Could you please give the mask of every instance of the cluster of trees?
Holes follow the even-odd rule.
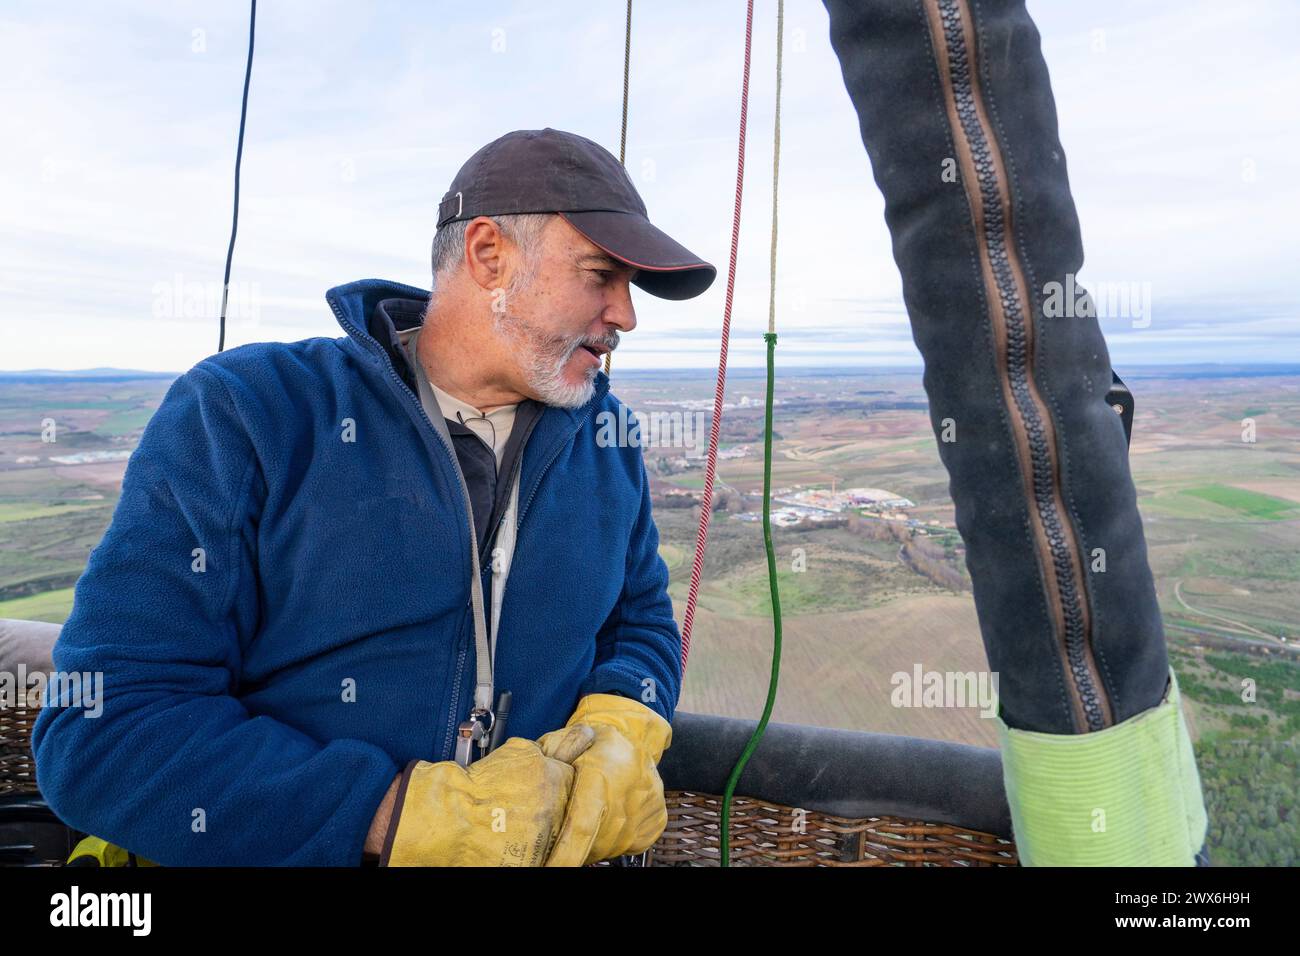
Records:
[[[732,488],[714,485],[712,501],[712,511],[719,511],[740,513],[750,509],[750,496]],[[674,494],[652,495],[652,505],[654,509],[692,508],[694,520],[698,520],[699,514],[698,510],[703,496],[702,492],[698,494]],[[754,508],[761,508],[761,495],[755,499],[758,503]]]
[[[938,586],[955,591],[968,590],[970,585],[961,567],[949,556],[947,546],[935,539],[917,536],[912,529],[902,522],[868,518],[854,513],[848,517],[847,524],[849,530],[872,540],[896,542],[900,544],[900,557],[912,570]]]
[[[913,570],[939,586],[955,591],[967,590],[969,586],[967,579],[960,569],[947,559],[944,547],[927,538],[914,537],[902,544],[900,553],[905,563]]]
[[[692,508],[697,507],[698,499],[693,495],[678,494],[666,495],[652,495],[652,507],[656,512],[663,509]]]
[[[1209,653],[1195,659],[1171,647],[1172,657],[1177,668],[1180,692],[1203,707],[1203,712],[1228,720],[1229,731],[1205,733],[1195,747],[1209,820],[1208,840],[1214,865],[1300,866],[1300,666],[1293,662],[1238,653]],[[1242,699],[1247,677],[1252,683],[1254,701]]]
[[[669,477],[685,469],[676,460],[677,456],[661,454],[659,455],[646,455],[645,460],[649,472],[658,476]]]
[[[851,512],[848,517],[847,527],[850,531],[872,540],[885,541],[894,541],[901,544],[908,541],[912,538],[911,531],[904,523],[864,517],[856,512]]]
[[[1233,726],[1258,729],[1282,738],[1300,739],[1300,665],[1286,660],[1270,660],[1253,655],[1205,654],[1204,663],[1213,668],[1217,676],[1230,678],[1228,685],[1205,683],[1193,670],[1179,671],[1180,690],[1201,703],[1237,709],[1228,717]],[[1242,696],[1246,678],[1254,684],[1255,702],[1247,702]]]
[[[782,530],[791,531],[798,533],[831,528],[847,527],[848,518],[841,516],[814,520],[810,517],[804,517],[794,524],[784,526]]]
[[[1209,823],[1208,841],[1212,863],[1217,866],[1300,866],[1300,749],[1294,739],[1247,738],[1233,735],[1201,740],[1196,748]]]

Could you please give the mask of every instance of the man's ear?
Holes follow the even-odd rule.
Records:
[[[465,231],[465,269],[473,281],[486,291],[500,287],[504,280],[504,237],[496,223],[485,215],[471,221]]]

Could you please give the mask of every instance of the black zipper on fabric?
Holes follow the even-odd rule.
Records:
[[[462,623],[460,644],[451,694],[450,719],[443,749],[440,754],[442,760],[453,759],[455,754],[454,743],[456,730],[459,723],[458,719],[460,695],[463,678],[464,665],[470,640]],[[473,616],[472,602],[465,610],[466,616]],[[472,625],[468,634],[474,634]]]
[[[1067,674],[1074,722],[1080,732],[1101,730],[1113,723],[1113,711],[1098,672],[1092,649],[1092,625],[1084,569],[1076,534],[1065,513],[1054,423],[1033,377],[1034,333],[1029,313],[1031,293],[1014,242],[1009,189],[1004,162],[985,117],[974,64],[973,23],[966,0],[927,0],[927,11],[940,67],[941,80],[952,98],[958,122],[952,132],[963,139],[975,183],[966,192],[975,212],[976,238],[987,261],[994,285],[988,306],[995,325],[995,342],[1005,346],[998,358],[998,372],[1011,398],[1007,408],[1023,461],[1021,469],[1033,514],[1031,518],[1055,631]]]

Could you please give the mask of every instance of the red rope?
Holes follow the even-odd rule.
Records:
[[[684,678],[688,656],[712,506],[712,496],[716,467],[725,385],[731,314],[734,292],[742,198],[753,13],[753,0],[748,0],[739,132],[738,165],[728,277],[723,319],[719,363],[707,459],[700,521],[697,534],[688,598],[683,620],[681,669]]]

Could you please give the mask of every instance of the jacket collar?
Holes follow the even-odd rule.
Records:
[[[398,332],[422,323],[423,306],[427,304],[430,294],[427,290],[386,280],[366,279],[334,287],[326,292],[326,298],[341,326],[351,339],[379,361],[387,360],[410,390],[418,396],[418,388],[411,368],[397,336]],[[558,415],[570,418],[575,425],[583,421],[603,400],[609,388],[609,379],[603,371],[597,371],[595,393],[587,404],[575,409],[565,409],[549,405],[545,406],[544,417],[551,418]],[[377,308],[382,301],[384,308]]]

